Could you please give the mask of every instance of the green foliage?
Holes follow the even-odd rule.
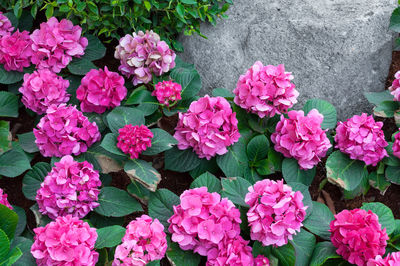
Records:
[[[136,159],[132,159],[127,162],[124,167],[124,170],[131,179],[138,182],[151,191],[156,191],[158,184],[161,180],[161,175],[157,171],[157,170],[152,167],[152,164],[147,162],[143,160]]]
[[[120,217],[125,216],[134,212],[139,212],[143,211],[143,210],[139,202],[130,196],[126,191],[113,187],[105,187],[101,189],[98,202],[101,205],[94,210],[99,214],[109,217]]]
[[[306,102],[306,103],[303,108],[303,109],[305,113],[306,114],[313,109],[317,109],[324,117],[321,127],[324,129],[332,129],[336,127],[337,119],[337,112],[334,106],[328,102],[324,100],[318,99],[311,99]]]
[[[285,158],[282,163],[282,174],[286,182],[298,182],[303,184],[307,186],[310,186],[315,176],[316,172],[316,167],[313,168],[309,170],[302,170],[299,166],[297,160],[289,158]]]
[[[331,235],[329,231],[330,227],[330,223],[334,218],[333,214],[332,213],[327,206],[321,203],[314,201],[312,202],[313,206],[313,210],[311,214],[303,223],[305,228],[307,228],[309,231],[326,240],[330,240],[330,235]]]
[[[124,236],[125,232],[125,228],[122,227],[118,225],[114,225],[112,226],[104,227],[97,230],[98,236],[95,246],[96,249],[99,249],[107,247],[112,247],[116,246],[120,244],[123,236]]]
[[[166,221],[174,214],[173,210],[173,206],[176,206],[180,204],[180,198],[172,192],[166,189],[158,189],[156,192],[151,194],[150,197],[148,207],[148,214],[153,218],[157,218],[164,226],[164,230],[168,232],[169,223]]]
[[[221,183],[221,182],[218,178],[211,174],[207,172],[198,177],[191,183],[190,188],[206,187],[208,188],[208,192],[216,192],[220,193],[222,188]]]
[[[394,217],[392,212],[391,209],[382,203],[378,202],[373,202],[371,203],[364,203],[361,209],[366,210],[370,210],[374,213],[379,217],[379,222],[383,228],[381,229],[386,228],[386,232],[388,235],[392,234],[396,227],[396,225]]]
[[[48,172],[50,172],[51,168],[49,164],[44,162],[39,162],[33,166],[33,168],[26,173],[23,179],[22,186],[22,190],[26,198],[31,200],[35,200],[36,195],[39,188],[45,177],[47,176]]]

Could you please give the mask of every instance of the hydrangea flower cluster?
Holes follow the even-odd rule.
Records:
[[[14,26],[13,28],[12,25],[9,19],[1,12],[0,13],[0,37],[2,37],[8,33],[10,33],[14,30]]]
[[[276,66],[270,65],[264,66],[259,60],[243,75],[241,75],[237,83],[237,87],[233,91],[235,95],[234,102],[241,107],[246,110],[256,114],[261,118],[266,117],[272,117],[276,114],[286,113],[288,109],[292,107],[297,101],[299,94],[291,80],[294,78],[290,72],[285,72],[284,64]]]
[[[105,66],[104,70],[100,69],[99,70],[93,69],[88,72],[81,81],[81,85],[77,88],[76,95],[77,99],[81,101],[80,107],[83,112],[90,112],[103,113],[107,109],[113,108],[119,106],[121,102],[127,95],[127,90],[124,84],[124,78],[115,72],[110,71]]]
[[[283,184],[283,180],[275,181],[265,179],[255,183],[254,186],[249,187],[248,192],[245,197],[245,201],[250,207],[247,215],[250,228],[250,235],[252,240],[258,240],[265,246],[273,245],[276,246],[282,246],[288,243],[288,240],[292,240],[294,234],[299,232],[306,214],[306,208],[303,204],[303,194],[299,191],[293,192],[290,186]]]
[[[241,220],[239,211],[231,201],[226,198],[221,199],[220,195],[217,192],[209,193],[207,187],[201,187],[187,190],[180,195],[180,205],[173,207],[174,215],[167,221],[171,224],[168,229],[172,235],[171,239],[179,244],[180,248],[184,250],[192,250],[203,256],[208,256],[211,249],[216,249],[219,253],[218,246],[223,240],[234,239],[238,237],[240,233],[240,226]]]
[[[67,266],[80,265],[91,266],[95,265],[98,260],[99,255],[94,249],[95,243],[97,239],[97,234],[96,229],[90,227],[88,223],[82,221],[75,217],[69,215],[64,217],[59,217],[54,221],[48,224],[44,227],[39,227],[34,229],[35,235],[33,244],[31,248],[31,252],[36,261],[37,265],[41,266],[54,265],[63,265]]]
[[[219,242],[217,247],[212,248],[208,253],[207,261],[206,265],[209,266],[227,266],[225,265],[236,266],[248,265],[252,266],[256,264],[252,254],[252,248],[248,245],[249,241],[244,240],[241,236],[237,236],[234,238],[226,238]],[[256,261],[259,262],[259,260]]]
[[[319,113],[316,109],[312,109],[305,117],[303,111],[290,111],[286,119],[282,114],[281,118],[276,127],[276,131],[271,136],[271,140],[275,145],[274,147],[276,151],[281,152],[286,158],[296,158],[301,169],[311,169],[316,165],[317,165],[321,158],[325,156],[328,150],[332,146],[326,135],[325,131],[321,129],[321,124],[323,120],[323,115]]]
[[[227,147],[238,141],[240,136],[237,125],[238,125],[238,121],[236,118],[236,113],[232,112],[229,102],[224,97],[210,97],[207,95],[192,103],[186,113],[179,113],[179,119],[174,136],[178,141],[178,148],[182,150],[192,147],[199,157],[209,160],[216,155],[223,155],[228,151]]]
[[[155,89],[152,93],[152,95],[156,97],[160,104],[166,105],[167,107],[179,100],[181,100],[181,92],[182,88],[181,85],[170,80],[168,81],[164,81],[160,82],[155,85]]]
[[[400,136],[399,132],[395,135],[394,139],[395,138],[392,149],[393,149],[393,155],[399,158],[400,158]]]
[[[258,255],[254,260],[254,266],[268,266],[270,265],[269,260],[268,258],[262,255]]]
[[[63,157],[60,161],[55,163],[55,165],[45,178],[40,188],[37,192],[36,199],[41,213],[48,215],[51,219],[55,219],[59,216],[71,215],[74,217],[82,218],[95,208],[99,206],[97,202],[101,184],[98,171],[94,170],[92,165],[86,161],[82,162],[74,161],[72,156],[68,155]]]
[[[339,122],[336,131],[335,141],[337,144],[335,147],[340,149],[340,151],[349,155],[351,159],[354,159],[363,161],[368,165],[376,166],[379,161],[388,156],[387,152],[385,148],[388,144],[385,140],[384,134],[382,129],[383,123],[381,122],[375,122],[373,116],[368,116],[365,112],[360,116],[356,115],[344,122]]]
[[[122,150],[125,154],[129,154],[131,159],[137,159],[141,153],[151,146],[151,140],[154,136],[152,132],[144,125],[137,125],[133,126],[129,124],[122,127],[124,128],[119,129],[119,135],[117,138],[118,142],[117,147]]]
[[[80,26],[74,26],[72,22],[66,19],[61,20],[60,23],[54,16],[46,22],[40,23],[40,29],[36,29],[31,35],[33,53],[32,58],[32,63],[36,64],[38,69],[48,68],[57,74],[70,63],[73,57],[79,57],[84,55],[84,51],[88,44],[87,38],[81,36],[82,30]]]
[[[1,37],[0,42],[0,64],[4,64],[4,69],[8,71],[16,71],[23,72],[23,67],[29,67],[32,59],[33,53],[31,46],[32,43],[30,39],[29,32],[27,31],[20,32],[18,30],[12,34],[8,33]]]
[[[166,42],[160,40],[160,36],[152,31],[146,31],[146,33],[140,31],[131,35],[128,34],[121,38],[117,47],[114,55],[116,59],[119,59],[121,64],[119,68],[119,71],[128,78],[134,76],[132,81],[134,85],[145,83],[143,84],[149,83],[152,79],[152,74],[159,76],[175,67],[175,61],[176,55],[173,50],[171,50]]]
[[[353,210],[344,210],[336,215],[334,220],[330,224],[331,239],[332,243],[337,249],[337,254],[338,254],[351,263],[360,266],[365,265],[369,259],[374,258],[378,255],[383,255],[389,238],[386,232],[386,228],[382,229],[378,220],[378,216],[371,211],[367,211],[360,209],[355,209]]]
[[[32,74],[26,73],[24,76],[24,81],[22,86],[19,90],[22,94],[22,101],[26,108],[30,109],[35,112],[39,114],[44,114],[50,105],[57,105],[68,102],[70,96],[67,92],[67,88],[69,87],[69,81],[64,79],[53,72],[47,69],[42,69],[33,72]]]
[[[394,100],[396,101],[400,101],[400,71],[399,71],[395,73],[395,79],[392,83],[391,87],[389,87],[389,89],[392,95],[394,96]]]
[[[383,258],[379,255],[374,258],[376,259],[369,259],[368,264],[367,262],[366,266],[396,266],[400,265],[400,252],[392,252],[394,253],[390,253],[384,258]]]
[[[60,104],[60,106],[52,105],[48,108],[44,117],[42,117],[36,128],[32,129],[36,139],[35,141],[42,155],[46,157],[51,157],[53,156],[60,157],[71,154],[78,155],[83,152],[86,152],[87,148],[96,142],[100,140],[101,136],[97,126],[95,122],[91,123],[85,115],[73,106],[68,106],[65,104]]]
[[[8,201],[7,197],[7,193],[6,195],[0,187],[0,204],[4,205],[10,209],[12,210],[13,208]]]
[[[152,218],[146,215],[142,215],[142,216],[133,221],[128,224],[126,233],[122,240],[122,243],[116,249],[113,265],[124,265],[128,266],[130,265],[141,266],[155,260],[159,260],[163,258],[167,249],[167,244],[166,235],[164,232],[164,226],[156,219],[152,220]]]

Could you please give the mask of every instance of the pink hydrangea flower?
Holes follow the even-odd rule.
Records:
[[[47,108],[51,105],[57,105],[68,102],[70,96],[67,92],[67,88],[69,87],[69,81],[64,79],[53,72],[47,69],[43,69],[41,70],[35,71],[31,74],[27,73],[24,76],[24,82],[22,86],[19,90],[22,94],[22,101],[25,106],[38,114],[42,114],[46,112]]]
[[[18,30],[12,34],[8,33],[0,38],[0,63],[4,65],[4,69],[8,71],[16,71],[23,72],[23,67],[29,67],[31,62],[31,57],[33,56],[33,52],[31,46],[31,42],[28,31],[19,32]]]
[[[392,95],[394,96],[394,100],[396,101],[400,101],[400,71],[399,71],[395,73],[395,79],[392,83],[391,87],[389,87],[389,89]]]
[[[38,127],[32,130],[36,138],[35,142],[43,156],[48,157],[54,156],[59,157],[72,154],[77,155],[87,150],[91,145],[100,140],[101,136],[97,126],[95,122],[90,122],[87,117],[73,106],[68,106],[65,104],[61,104],[58,106],[52,105],[47,109],[46,114],[40,121],[37,126]]]
[[[74,26],[72,22],[66,19],[63,19],[59,22],[54,16],[46,22],[40,23],[40,29],[36,29],[31,35],[30,37],[33,43],[32,48],[34,52],[32,58],[32,62],[40,69],[47,68],[56,73],[58,73],[70,63],[73,57],[79,57],[84,55],[84,51],[88,44],[87,38],[81,36],[82,30],[80,26]]]
[[[296,158],[301,169],[312,169],[326,154],[328,150],[332,145],[326,135],[325,131],[321,129],[321,124],[323,120],[323,115],[319,113],[316,109],[312,109],[305,117],[303,111],[290,111],[286,119],[282,114],[281,118],[276,127],[276,131],[271,136],[271,140],[275,145],[274,147],[276,151],[281,152],[286,158]]]
[[[186,149],[190,147],[197,153],[200,158],[205,158],[208,160],[217,155],[222,155],[228,152],[227,147],[233,144],[239,140],[240,134],[237,127],[238,121],[227,100],[221,97],[210,97],[207,95],[191,103],[189,110],[185,113],[179,113],[179,120],[175,130],[174,136],[178,141],[178,148],[182,150]]]
[[[240,235],[234,238],[226,238],[217,245],[219,246],[212,248],[208,253],[206,266],[226,266],[228,265],[233,266],[240,266],[247,265],[254,266],[254,259],[252,253],[252,248],[248,245],[249,241],[245,241]]]
[[[351,263],[360,266],[365,265],[369,259],[374,258],[378,255],[383,255],[389,238],[386,232],[386,228],[381,229],[381,225],[378,220],[378,216],[370,210],[368,212],[361,209],[355,209],[353,210],[344,210],[336,215],[334,220],[330,224],[331,239],[332,243],[337,249],[337,254],[338,254]]]
[[[166,42],[160,40],[160,36],[152,31],[146,31],[146,33],[140,31],[131,35],[128,34],[121,38],[117,47],[114,55],[116,59],[119,59],[121,64],[119,68],[119,71],[128,78],[134,76],[132,81],[134,85],[144,83],[149,83],[152,79],[152,74],[159,76],[175,67],[175,61],[176,55],[173,50],[171,50]]]
[[[262,255],[258,255],[254,260],[254,266],[270,266],[270,264],[268,258]]]
[[[400,135],[398,132],[395,136],[395,138],[392,149],[393,149],[393,155],[399,158],[400,158]]]
[[[180,248],[184,250],[192,250],[203,256],[207,255],[209,250],[217,247],[220,242],[224,239],[233,239],[239,236],[240,232],[240,226],[241,220],[239,211],[231,201],[226,198],[221,199],[220,195],[217,192],[209,193],[206,186],[187,190],[182,193],[180,197],[180,205],[173,207],[174,215],[167,221],[171,224],[168,229],[172,235],[171,239],[179,244]]]
[[[400,264],[400,252],[392,252],[394,253],[390,253],[384,258],[383,258],[379,255],[377,256],[373,259],[369,259],[368,264],[367,262],[366,266],[399,266]]]
[[[141,266],[155,260],[159,260],[163,258],[167,249],[167,244],[166,235],[164,232],[164,226],[160,223],[158,219],[153,219],[146,215],[142,215],[142,216],[133,221],[128,224],[126,233],[122,240],[122,244],[117,246],[112,266],[123,265],[128,266],[130,265]]]
[[[39,227],[34,229],[35,235],[33,244],[31,248],[31,253],[36,260],[37,265],[42,266],[57,265],[72,266],[76,265],[89,266],[94,266],[98,260],[99,255],[94,248],[97,237],[97,233],[95,228],[90,228],[89,224],[80,220],[76,217],[69,215],[64,217],[59,217],[54,221],[48,224],[44,227]]]
[[[151,140],[154,136],[152,132],[144,125],[137,125],[133,126],[129,124],[122,127],[124,128],[119,129],[119,135],[117,138],[118,142],[117,147],[122,150],[125,154],[129,154],[131,159],[137,159],[141,153],[151,146]]]
[[[63,156],[60,161],[55,163],[55,165],[45,178],[40,188],[37,192],[36,199],[41,213],[48,215],[51,219],[55,219],[59,216],[71,215],[75,217],[82,218],[95,208],[99,206],[97,202],[101,184],[98,171],[94,170],[92,165],[86,161],[82,162],[75,161],[71,155]]]
[[[182,88],[180,84],[173,82],[171,80],[167,81],[160,82],[155,85],[155,89],[152,93],[153,96],[156,96],[159,103],[168,106],[179,100],[181,100],[181,92]]]
[[[13,208],[8,201],[7,197],[7,193],[6,195],[0,187],[0,204],[4,205],[10,209],[12,210]]]
[[[104,70],[100,69],[99,70],[93,69],[88,72],[82,80],[81,83],[76,92],[77,99],[81,101],[80,107],[83,112],[90,112],[103,113],[106,109],[110,109],[119,106],[121,102],[127,95],[127,90],[124,84],[124,78],[115,72],[110,71],[105,66]]]
[[[379,161],[388,156],[387,152],[385,148],[388,144],[385,139],[382,128],[383,124],[382,122],[375,122],[373,116],[368,116],[365,112],[360,116],[356,115],[344,122],[339,122],[336,131],[335,141],[337,144],[335,147],[340,149],[340,151],[349,155],[351,159],[354,159],[363,161],[368,165],[376,166]]]
[[[12,25],[9,19],[1,12],[0,13],[0,38],[6,35],[8,34],[6,33],[10,33],[14,30],[14,26],[13,28]]]
[[[237,83],[237,87],[233,91],[235,95],[234,101],[236,104],[250,112],[257,114],[260,118],[267,117],[272,117],[276,114],[286,113],[297,101],[299,94],[291,80],[293,79],[291,72],[285,72],[284,64],[276,66],[270,65],[265,66],[258,60],[250,69],[248,69],[245,75],[241,75]]]
[[[291,187],[283,183],[283,180],[275,181],[265,179],[256,183],[247,189],[250,191],[246,194],[245,201],[250,207],[247,215],[250,228],[250,235],[252,240],[258,240],[265,246],[273,245],[278,246],[286,245],[300,229],[306,214],[306,208],[303,204],[303,194],[299,191],[292,191]]]

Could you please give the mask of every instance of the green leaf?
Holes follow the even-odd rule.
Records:
[[[42,162],[37,162],[32,168],[32,169],[27,172],[24,177],[22,183],[22,189],[23,193],[26,198],[31,200],[35,200],[35,199],[37,192],[48,173],[51,171],[51,167],[48,163]]]
[[[196,5],[197,3],[197,1],[195,0],[181,0],[182,3],[187,4]]]
[[[178,83],[182,86],[181,96],[183,100],[192,98],[198,94],[202,86],[200,75],[194,67],[186,68],[188,67],[181,67],[177,66],[172,70],[170,75],[173,80]],[[179,6],[183,8],[182,4],[177,4],[177,10]]]
[[[109,152],[117,155],[124,156],[125,158],[126,154],[121,151],[117,146],[118,141],[117,138],[116,134],[111,133],[107,133],[109,134],[106,134],[101,143],[100,146]]]
[[[264,135],[257,135],[250,140],[247,146],[247,151],[248,159],[251,161],[257,161],[263,159],[265,159],[268,153],[269,146],[269,142],[266,136]]]
[[[128,98],[126,102],[125,101],[125,105],[139,104],[144,103],[156,103],[157,101],[155,97],[151,95],[151,92],[147,90],[145,86],[141,86],[141,87],[135,89]]]
[[[385,148],[389,156],[390,157],[386,157],[382,160],[386,165],[391,166],[400,166],[400,159],[397,157],[393,155],[393,142],[389,142],[387,146]]]
[[[325,240],[330,240],[331,233],[329,232],[330,228],[330,223],[334,218],[334,216],[328,207],[324,204],[314,201],[312,202],[313,206],[313,209],[311,214],[303,223],[305,228],[306,228],[311,232]]]
[[[216,97],[221,96],[219,97],[229,98],[233,98],[235,95],[230,91],[224,88],[215,88],[212,92],[212,96]]]
[[[374,108],[374,115],[380,117],[388,118],[389,117],[393,117],[395,112],[399,109],[399,103],[395,101],[391,100],[392,101],[384,101],[380,103],[375,107]]]
[[[18,97],[15,95],[9,92],[4,91],[0,91],[0,116],[3,117],[18,117]]]
[[[314,178],[316,173],[316,167],[313,168],[309,170],[302,170],[299,166],[297,160],[296,160],[292,158],[285,158],[282,163],[282,174],[284,178],[287,183],[292,182],[296,182],[301,183],[307,186],[310,186],[313,181]]]
[[[318,243],[317,243],[313,252],[312,257],[310,262],[310,266],[320,266],[324,264],[328,259],[341,258],[336,252],[336,249],[331,242],[320,242]]]
[[[145,7],[147,10],[148,11],[150,11],[151,7],[151,6],[150,2],[145,0],[143,3],[144,3]]]
[[[75,158],[79,161],[87,161],[93,165],[94,169],[98,170],[102,173],[105,174],[113,172],[117,172],[123,169],[121,163],[126,157],[119,156],[108,152],[97,143],[89,148],[86,152],[81,154],[80,156]]]
[[[217,163],[223,172],[227,177],[243,176],[247,168],[249,168],[248,163],[248,159],[246,151],[246,144],[242,135],[238,142],[231,146],[227,147],[228,151],[226,154],[217,157]]]
[[[10,247],[10,243],[9,239],[4,231],[0,229],[0,261],[5,258],[9,251]]]
[[[89,72],[91,69],[95,69],[97,68],[90,60],[83,58],[74,58],[68,65],[68,70],[73,74],[82,76]]]
[[[396,32],[400,32],[400,6],[393,11],[393,12],[390,19],[389,29],[390,29]]]
[[[307,206],[306,213],[306,219],[312,213],[313,209],[313,204],[311,196],[309,192],[309,190],[308,186],[305,185],[300,183],[292,182],[287,184],[292,188],[293,191],[299,191],[302,193],[303,197],[303,202],[304,206]]]
[[[0,229],[3,230],[10,240],[14,238],[15,233],[18,222],[18,215],[13,211],[4,205],[0,204]]]
[[[133,180],[132,179],[132,183],[129,184],[127,188],[127,192],[137,199],[143,204],[147,205],[150,197],[150,191],[138,182],[136,182]]]
[[[318,99],[311,99],[306,102],[306,103],[303,108],[303,109],[306,115],[307,114],[313,109],[317,109],[324,117],[321,127],[324,129],[332,129],[336,127],[337,119],[337,112],[334,106],[330,103],[324,100]]]
[[[3,84],[12,84],[21,81],[23,78],[24,73],[23,72],[13,71],[6,71],[3,66],[4,65],[0,65],[0,83]]]
[[[223,178],[221,179],[222,189],[221,195],[224,197],[228,197],[233,203],[244,207],[248,207],[248,203],[247,205],[244,200],[245,196],[248,192],[248,188],[253,185],[248,181],[240,177],[231,177],[229,178]]]
[[[386,232],[389,236],[395,229],[395,220],[392,212],[391,209],[382,203],[378,202],[374,202],[370,203],[363,203],[363,205],[360,209],[366,210],[370,210],[374,213],[379,217],[379,222],[383,228],[381,229],[386,228]]]
[[[389,90],[385,90],[381,92],[368,92],[364,93],[364,95],[371,104],[378,105],[382,102],[387,101],[393,101],[394,97],[390,92]]]
[[[34,215],[35,219],[35,220],[37,227],[41,227],[45,226],[52,221],[47,215],[43,215],[39,210],[38,204],[37,203],[30,207],[30,209]]]
[[[171,241],[169,236],[167,237],[168,243],[168,248],[166,254],[168,260],[173,263],[171,263],[172,265],[181,266],[196,266],[200,265],[201,258],[198,254],[194,254],[193,252],[189,250],[185,251],[181,249],[177,243]]]
[[[398,166],[388,166],[385,171],[385,176],[389,181],[398,185],[400,184],[400,167]]]
[[[118,225],[112,225],[114,226],[105,227],[98,229],[97,230],[98,237],[96,241],[95,248],[97,249],[101,249],[106,247],[109,248],[119,245],[121,242],[122,238],[125,234],[126,229]]]
[[[92,61],[97,60],[103,58],[106,52],[106,48],[102,43],[96,36],[92,35],[85,35],[85,36],[88,40],[88,45],[85,50],[85,54],[81,57],[81,59],[85,59],[89,61]]]
[[[18,216],[18,222],[16,227],[15,234],[17,236],[21,234],[25,230],[26,224],[26,214],[24,209],[18,206],[14,206],[13,204],[13,210]]]
[[[272,250],[272,254],[279,259],[279,265],[284,266],[291,266],[295,265],[296,259],[295,250],[290,241],[288,244],[277,248],[273,248]]]
[[[23,30],[30,31],[31,31],[33,23],[33,18],[29,11],[28,10],[24,10],[23,9],[21,18],[19,20],[18,28],[20,32],[25,31]]]
[[[377,174],[377,172],[376,171],[369,173],[369,184],[376,189],[380,190],[380,191],[383,196],[388,188],[389,188],[390,184],[387,180],[383,174]]]
[[[47,20],[51,18],[53,15],[54,11],[54,7],[52,5],[48,5],[45,13]]]
[[[21,250],[23,254],[22,255],[13,265],[14,266],[33,266],[37,265],[35,260],[30,252],[33,241],[30,239],[23,237],[17,237],[12,241],[10,249],[13,249],[17,247]]]
[[[176,11],[179,16],[180,17],[184,19],[185,11],[184,6],[182,4],[178,3],[176,7]]]
[[[169,223],[166,221],[174,214],[173,210],[173,206],[176,206],[180,204],[180,200],[178,196],[172,192],[166,189],[158,189],[155,193],[151,193],[148,206],[148,215],[153,218],[157,218],[164,226],[164,231],[168,231]]]
[[[25,153],[21,150],[22,151],[15,150],[17,149],[12,149],[1,155],[0,156],[0,175],[3,175],[7,177],[14,177],[18,176],[24,172],[29,169],[31,169],[29,160]]]
[[[187,172],[195,168],[200,164],[201,160],[196,153],[194,153],[192,149],[180,150],[176,147],[172,147],[174,148],[165,151],[165,169],[174,171],[179,172]]]
[[[171,149],[174,145],[178,144],[178,141],[172,136],[167,132],[163,130],[158,128],[151,129],[151,131],[153,133],[153,137],[151,141],[151,147],[148,148],[141,154],[146,155],[155,155],[167,150]]]
[[[139,202],[135,199],[130,196],[126,191],[113,187],[105,187],[101,189],[98,202],[100,205],[99,207],[95,208],[95,212],[101,215],[108,217],[120,217],[125,216],[134,212],[139,212],[143,211],[143,210]]]
[[[35,142],[36,139],[32,131],[29,132],[21,134],[17,134],[18,139],[21,147],[25,152],[32,153],[39,151],[39,150]]]
[[[90,221],[93,226],[93,227],[97,228],[97,229],[111,226],[116,225],[122,226],[124,223],[125,218],[123,217],[106,217],[98,214],[94,212],[91,212],[90,215]]]
[[[326,168],[328,181],[341,187],[346,190],[351,191],[355,189],[361,182],[364,176],[368,173],[364,167],[366,165],[362,162],[357,160],[351,160],[348,156],[344,154],[339,151],[334,151],[328,158],[326,162]]]
[[[130,124],[135,125],[141,125],[145,124],[145,121],[143,113],[139,110],[135,108],[123,107],[118,107],[114,109],[113,109],[106,117],[110,130],[114,133],[118,134],[118,130],[126,125]]]
[[[0,120],[0,155],[7,151],[11,149],[12,145],[11,144],[12,137],[10,132],[9,129],[9,122],[7,121]]]
[[[293,235],[293,239],[291,242],[295,250],[296,258],[296,266],[308,266],[311,259],[316,242],[315,236],[312,234],[303,229],[301,231],[294,236]]]
[[[220,193],[222,188],[221,182],[217,177],[213,175],[208,172],[206,172],[198,177],[191,183],[190,188],[208,187],[208,192],[215,192]]]
[[[136,159],[131,159],[124,165],[124,170],[131,179],[138,182],[151,191],[156,191],[158,185],[161,180],[161,175],[157,171],[157,170],[152,167],[152,164],[142,160]]]
[[[216,162],[216,158],[215,157],[210,160],[204,159],[206,158],[201,159],[200,164],[194,169],[189,172],[189,173],[194,179],[207,172],[211,173],[212,174],[217,174],[220,170]]]
[[[256,171],[261,175],[269,175],[274,173],[275,171],[275,169],[273,164],[269,159],[265,159],[259,161],[254,164],[254,167],[256,167]]]

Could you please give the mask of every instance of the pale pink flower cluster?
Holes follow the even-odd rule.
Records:
[[[239,140],[240,134],[237,127],[238,121],[236,118],[236,113],[232,112],[229,102],[224,97],[210,97],[207,95],[192,103],[186,113],[179,113],[179,119],[174,136],[178,141],[178,148],[182,150],[186,149],[190,147],[197,153],[200,158],[205,158],[208,160],[217,155],[222,155],[228,152],[227,147],[233,144]]]
[[[73,106],[68,106],[65,104],[60,104],[59,106],[51,105],[47,110],[45,116],[41,118],[36,128],[32,129],[36,138],[35,142],[43,156],[48,157],[54,156],[59,157],[72,154],[77,155],[86,151],[91,145],[100,140],[101,136],[98,128],[95,122],[90,122],[87,117]]]
[[[77,88],[76,95],[77,99],[81,101],[80,107],[83,112],[89,112],[104,113],[106,109],[110,109],[119,106],[121,102],[127,95],[127,90],[124,84],[124,78],[115,72],[110,71],[105,66],[104,70],[100,69],[99,70],[93,69],[88,72],[81,81],[81,85]]]
[[[34,54],[31,47],[32,43],[30,39],[29,32],[27,31],[20,32],[18,30],[12,34],[8,33],[0,38],[0,64],[4,64],[4,69],[8,71],[16,71],[23,72],[23,67],[29,67],[31,62],[32,57]]]
[[[394,100],[396,101],[400,101],[400,71],[399,71],[395,73],[395,79],[392,83],[391,87],[389,87],[389,89],[392,95],[394,96]]]
[[[330,224],[331,240],[333,245],[337,248],[336,252],[351,263],[360,266],[366,265],[369,259],[374,258],[378,255],[383,255],[389,238],[386,232],[386,229],[381,229],[381,225],[378,220],[378,216],[371,211],[372,210],[367,211],[360,209],[355,209],[353,210],[344,210],[336,215],[334,220]]]
[[[234,102],[241,107],[246,110],[256,114],[260,117],[272,117],[276,114],[286,113],[297,101],[299,94],[291,80],[293,79],[291,72],[285,72],[284,64],[276,66],[270,65],[265,66],[258,60],[250,69],[248,69],[245,75],[241,75],[233,92],[235,95]]]
[[[400,136],[399,131],[395,136],[395,138],[392,149],[393,149],[393,155],[399,158],[400,158]]]
[[[121,64],[119,68],[119,71],[128,78],[133,76],[132,84],[136,85],[141,83],[148,84],[152,79],[152,74],[159,76],[167,72],[175,67],[175,61],[176,55],[173,50],[171,50],[166,42],[160,40],[160,36],[152,31],[146,31],[146,33],[140,31],[131,35],[128,34],[121,38],[117,47],[114,55],[116,59],[119,59]]]
[[[271,136],[271,140],[275,145],[274,147],[276,151],[281,152],[286,158],[296,158],[301,169],[312,169],[326,154],[328,150],[332,145],[326,135],[326,132],[320,127],[323,120],[323,115],[319,113],[316,109],[312,109],[305,117],[303,111],[289,111],[287,119],[282,114],[281,118],[276,127],[276,131]]]
[[[40,24],[40,29],[36,29],[31,35],[33,53],[32,58],[32,63],[36,64],[38,69],[48,68],[49,69],[56,73],[60,72],[64,68],[70,63],[73,57],[79,57],[84,55],[84,51],[88,44],[87,38],[81,37],[82,29],[79,25],[74,26],[72,22],[66,19],[63,19],[59,22],[56,17],[51,17],[48,21]]]
[[[164,232],[164,226],[160,223],[158,219],[153,219],[146,215],[142,215],[142,216],[132,221],[128,224],[126,233],[122,240],[122,244],[116,247],[113,266],[121,265],[130,266],[143,266],[152,261],[159,260],[163,258],[167,249],[167,244],[166,235]]]
[[[119,129],[119,135],[117,138],[118,142],[117,147],[122,150],[125,154],[129,154],[131,159],[137,159],[141,153],[151,146],[151,140],[154,136],[152,132],[144,125],[137,125],[133,126],[129,124],[122,127],[124,128]]]
[[[250,228],[251,239],[260,241],[265,246],[273,245],[278,246],[286,245],[300,229],[306,214],[306,208],[303,204],[303,194],[299,191],[294,192],[290,186],[284,184],[283,180],[275,181],[265,179],[256,183],[247,189],[250,191],[246,194],[245,201],[250,207],[247,215]]]
[[[250,242],[245,240],[239,235],[234,238],[225,238],[219,242],[217,247],[212,248],[208,253],[207,261],[206,266],[228,266],[226,265],[234,266],[238,266],[249,265],[247,266],[264,265],[262,264],[255,264],[255,260],[252,254],[252,248],[247,244]],[[256,261],[259,262],[259,260]]]
[[[46,111],[50,105],[57,105],[68,102],[70,96],[67,92],[67,88],[69,87],[69,81],[64,79],[53,72],[47,69],[39,69],[31,74],[27,73],[24,76],[24,81],[22,86],[19,90],[22,94],[22,102],[25,106],[38,114],[42,114],[46,112]]]
[[[0,187],[0,204],[4,205],[10,209],[12,210],[13,208],[8,201],[7,197],[7,193],[6,195]]]
[[[155,89],[152,93],[152,95],[156,97],[160,104],[166,105],[167,107],[179,100],[181,100],[181,92],[182,88],[181,85],[170,80],[166,81],[160,82],[155,85]]]
[[[229,239],[234,239],[239,237],[241,220],[239,211],[231,201],[226,198],[221,199],[221,196],[217,192],[209,193],[206,186],[187,190],[180,195],[180,205],[173,207],[174,215],[167,221],[171,224],[168,229],[172,235],[171,239],[179,244],[180,248],[184,250],[192,250],[203,256],[208,256],[211,249],[217,249],[214,253],[218,253],[218,245],[223,241],[229,242]]]
[[[98,260],[99,255],[94,248],[97,237],[96,229],[90,227],[88,223],[82,221],[75,217],[70,215],[63,217],[59,217],[54,221],[48,224],[44,227],[39,227],[34,229],[35,235],[33,244],[31,248],[31,252],[36,261],[37,265],[42,266],[56,265],[71,266],[79,265],[86,266],[94,266]]]
[[[8,33],[10,33],[14,30],[14,26],[13,28],[12,25],[9,19],[1,12],[0,13],[0,38]]]
[[[101,184],[98,171],[94,170],[92,165],[86,161],[82,162],[75,161],[71,155],[63,156],[60,161],[55,163],[55,165],[45,178],[40,188],[37,192],[36,199],[41,213],[48,215],[51,219],[55,219],[59,216],[71,215],[74,217],[82,218],[95,208],[99,206],[97,202]]]
[[[387,152],[385,148],[388,144],[386,141],[382,128],[383,124],[382,122],[375,122],[373,116],[368,116],[365,112],[360,116],[356,115],[344,122],[339,122],[336,131],[335,141],[337,144],[335,147],[340,149],[340,151],[349,155],[351,159],[354,159],[363,161],[368,165],[376,166],[379,161],[388,156]]]
[[[369,259],[368,264],[367,262],[366,266],[399,266],[400,264],[400,252],[392,252],[394,253],[389,253],[385,258],[381,258],[383,257],[379,255],[374,258],[376,259]]]

